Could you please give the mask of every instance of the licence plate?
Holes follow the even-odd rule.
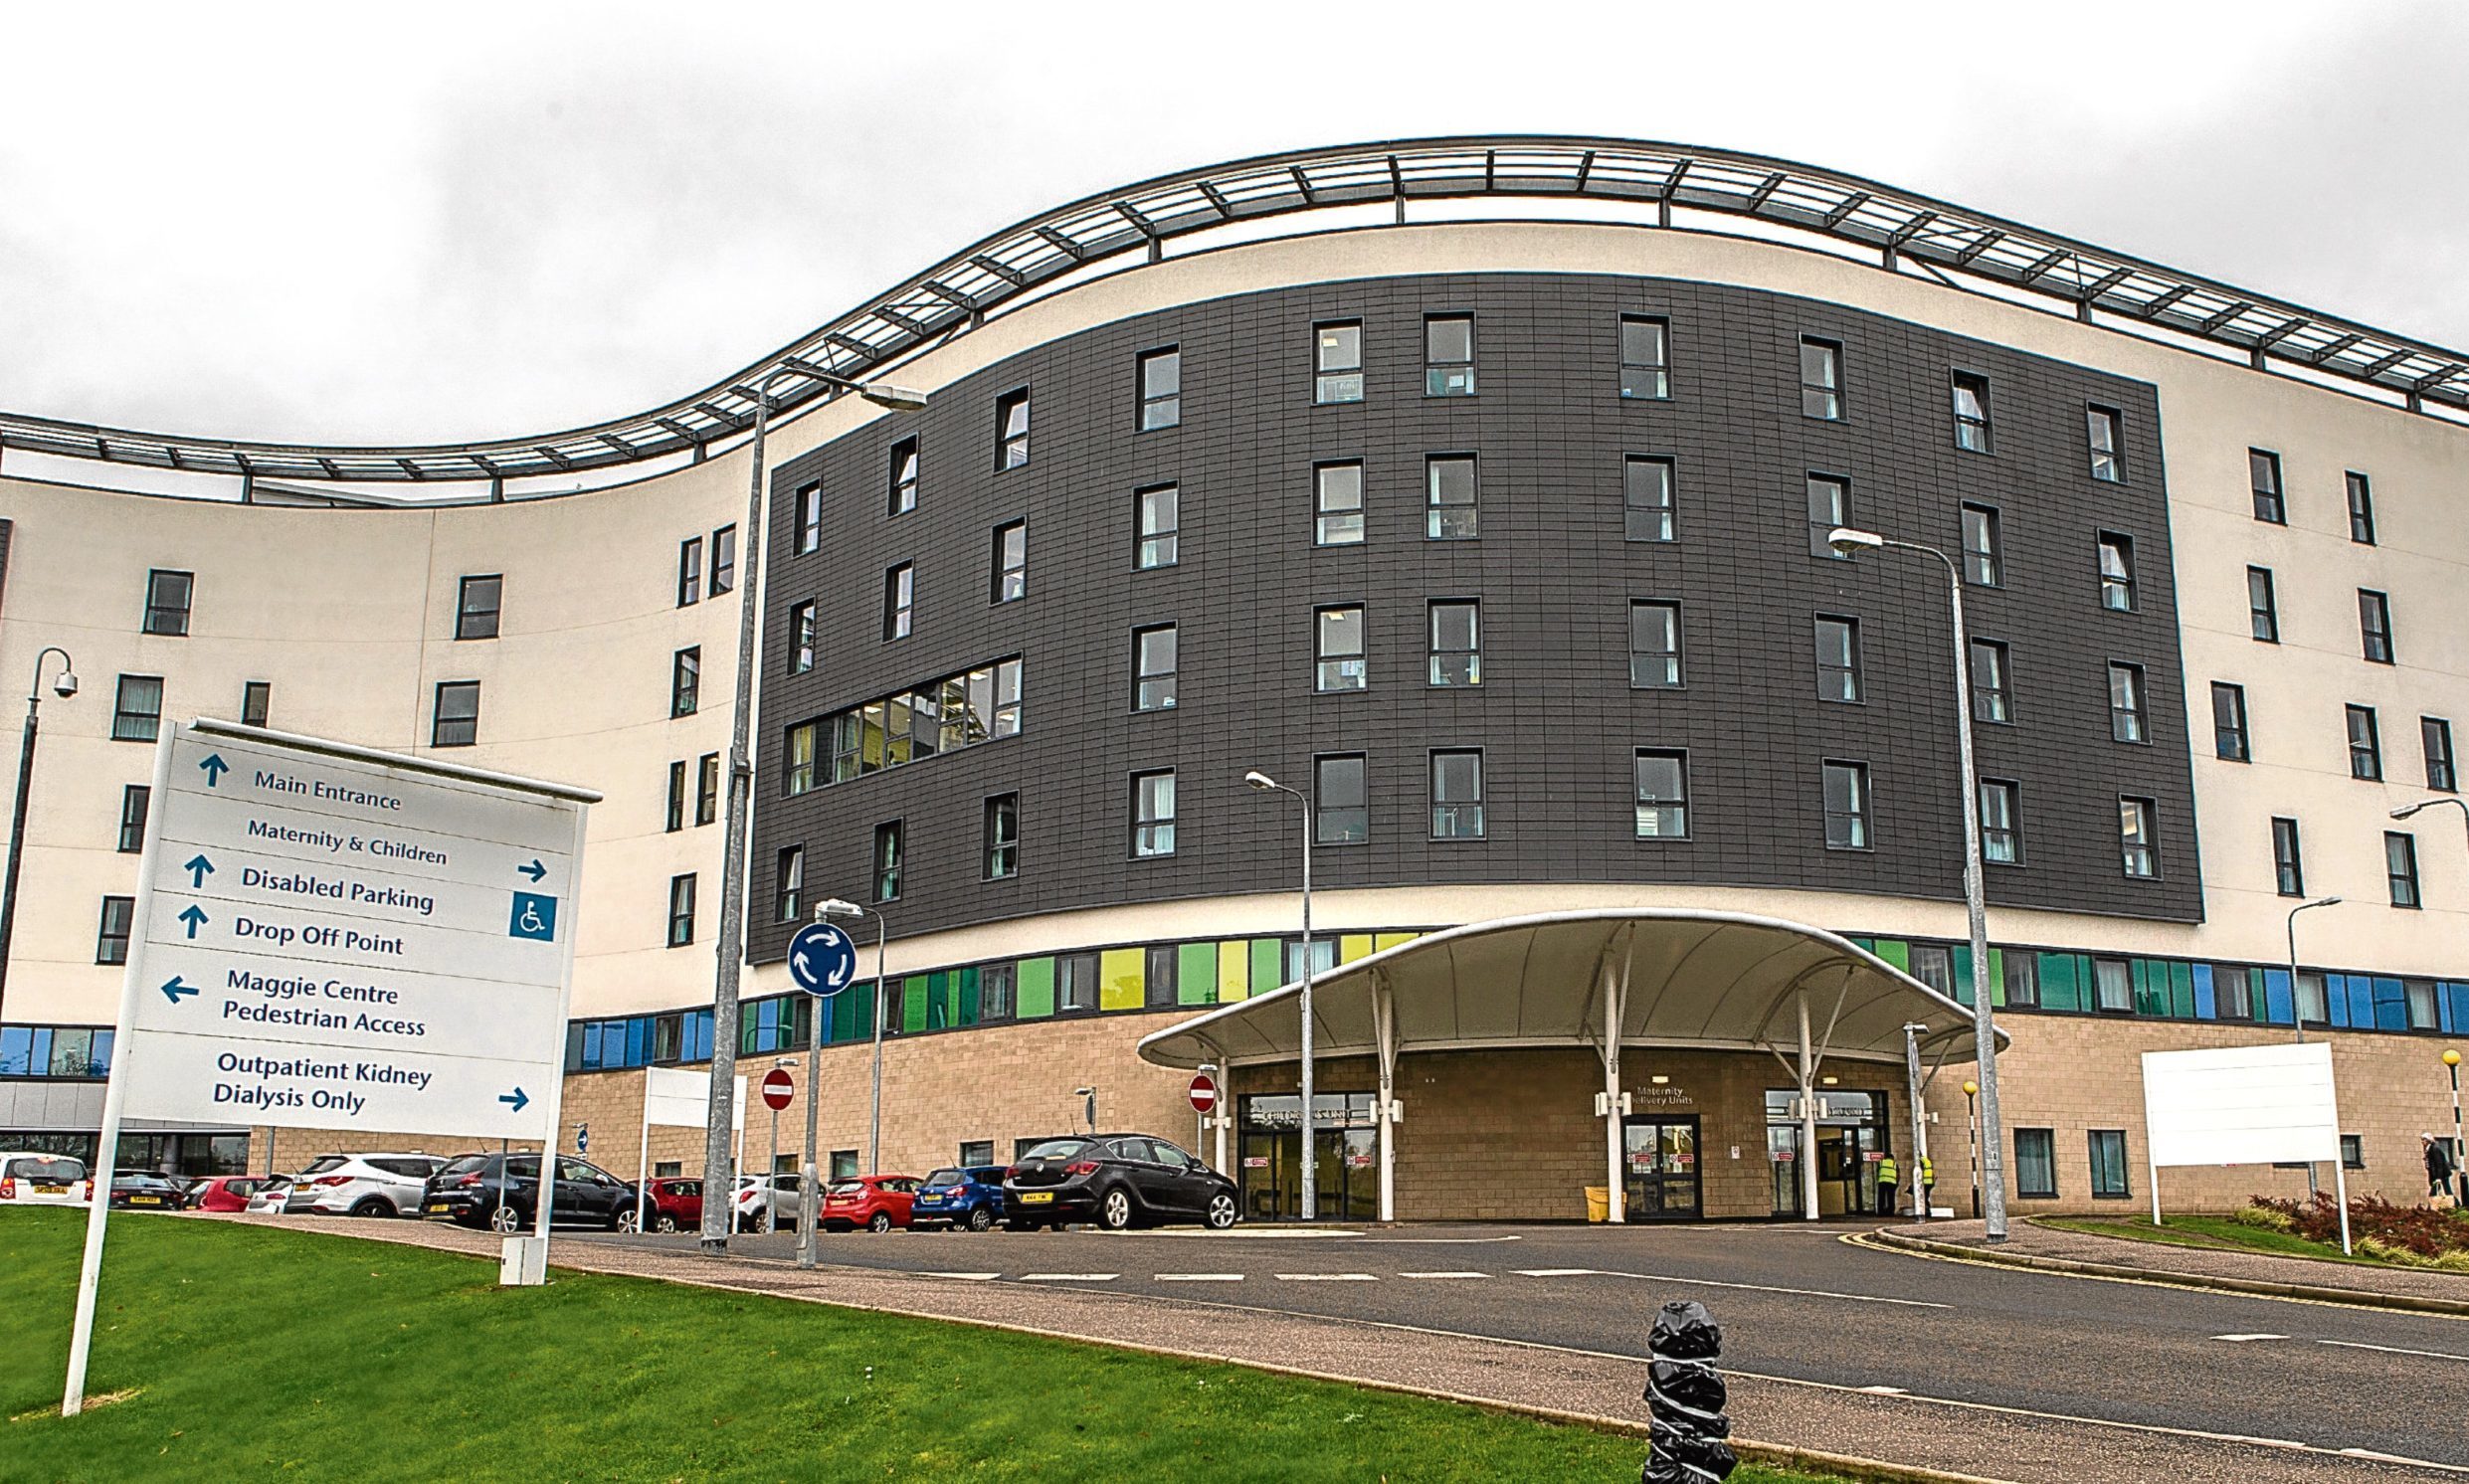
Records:
[[[153,1196],[133,1196],[128,1199],[130,1205],[161,1205],[161,1198]]]
[[[1024,1204],[1046,1204],[1051,1202],[1053,1197],[1051,1192],[1041,1192],[1039,1193],[1025,1193],[1020,1197]]]
[[[425,1206],[425,1212],[430,1214],[447,1213],[451,1208],[449,1204],[444,1202],[432,1202]]]
[[[915,1204],[922,1206],[939,1206],[944,1203],[941,1197],[920,1197]]]
[[[67,1187],[60,1185],[35,1185],[34,1190],[35,1194],[46,1196],[59,1196],[67,1194]]]

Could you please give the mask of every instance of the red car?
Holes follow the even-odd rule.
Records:
[[[911,1225],[913,1198],[922,1183],[917,1177],[904,1175],[872,1175],[833,1183],[828,1190],[820,1212],[823,1228],[834,1231],[846,1231],[861,1225],[874,1232],[885,1232],[896,1226],[905,1228]]]
[[[650,1200],[644,1222],[649,1229],[662,1232],[696,1229],[701,1223],[703,1197],[701,1180],[694,1178],[658,1178],[648,1183]],[[631,1205],[621,1216],[622,1222],[631,1222],[635,1207]]]
[[[240,1212],[247,1210],[251,1197],[277,1178],[271,1175],[252,1176],[214,1176],[201,1181],[187,1193],[190,1208],[212,1211]]]

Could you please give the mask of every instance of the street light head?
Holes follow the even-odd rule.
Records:
[[[1074,1089],[1074,1095],[1085,1097],[1093,1094],[1095,1090],[1093,1087],[1083,1086]]]
[[[2393,809],[2389,813],[2389,818],[2397,821],[2409,819],[2426,807],[2426,803],[2422,801]]]
[[[1836,553],[1847,557],[1859,550],[1879,548],[1884,544],[1884,538],[1876,533],[1847,527],[1836,527],[1829,531],[1826,544]]]
[[[73,672],[65,670],[54,680],[54,687],[57,694],[63,698],[73,697],[79,689],[79,681]]]
[[[865,909],[845,899],[831,898],[821,903],[817,910],[818,918],[858,918],[863,916]]]
[[[2342,896],[2335,895],[2321,898],[2307,904],[2308,906],[2324,907],[2342,904],[2344,900]]]
[[[924,410],[927,402],[926,392],[879,382],[859,383],[855,389],[864,400],[895,412],[912,413]]]
[[[1206,1073],[1219,1070],[1217,1062],[1205,1060],[1197,1064],[1195,1071]],[[2456,1055],[2457,1053],[2446,1053]]]
[[[1264,773],[1255,769],[1246,772],[1242,781],[1252,789],[1266,791],[1280,787],[1274,780]]]

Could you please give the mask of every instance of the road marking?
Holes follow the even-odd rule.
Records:
[[[2231,1343],[2243,1343],[2285,1341],[2291,1337],[2282,1334],[2262,1333],[2216,1335],[2211,1337],[2213,1341]]]
[[[1281,1281],[1316,1282],[1324,1281],[1337,1282],[1372,1282],[1378,1280],[1371,1273],[1278,1273],[1274,1276]]]
[[[965,1281],[991,1281],[1001,1277],[1000,1273],[990,1272],[926,1272],[926,1276]]]
[[[1241,1282],[1244,1275],[1237,1273],[1161,1273],[1155,1275],[1155,1280],[1161,1282]]]
[[[1490,1276],[1482,1271],[1418,1271],[1402,1272],[1397,1276],[1408,1279],[1427,1279],[1448,1280],[1481,1279]]]
[[[1599,1270],[1579,1268],[1549,1268],[1545,1269],[1516,1270],[1520,1275],[1532,1277],[1558,1277],[1596,1275]]]
[[[1516,1233],[1492,1236],[1448,1238],[1415,1237],[1370,1237],[1363,1239],[1369,1244],[1485,1244],[1520,1241],[1524,1238]]]
[[[1690,1286],[1762,1292],[1804,1297],[1817,1297],[1894,1306],[1942,1310],[1952,1310],[1955,1304],[1831,1291],[1724,1281],[1664,1274],[1592,1269],[1518,1270],[1521,1275],[1533,1277],[1604,1276]]]
[[[1903,1388],[1881,1385],[1875,1385],[1852,1389],[1858,1391],[1869,1394],[1899,1396],[1909,1394],[1908,1390]]]
[[[2461,1362],[2469,1362],[2469,1356],[2464,1355],[2334,1340],[2319,1340],[2315,1342],[2322,1345],[2416,1357],[2440,1359]]]
[[[1119,1275],[1115,1273],[1031,1273],[1023,1275],[1021,1282],[1106,1282],[1115,1280]]]

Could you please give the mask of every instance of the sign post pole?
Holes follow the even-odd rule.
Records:
[[[637,1234],[641,1234],[647,1228],[650,1171],[648,1147],[652,1108],[652,1067],[647,1066],[645,1070],[644,1096],[638,1167]]]
[[[831,906],[819,908],[816,921],[801,929],[791,940],[788,957],[792,981],[813,997],[814,1013],[810,1019],[805,1140],[800,1180],[798,1266],[811,1269],[816,1265],[819,1222],[818,1133],[822,1020],[832,998],[847,989],[855,976],[856,945],[845,930],[822,918]],[[878,954],[875,1032],[880,1033],[880,978]],[[875,1090],[879,1110],[879,1065]]]

